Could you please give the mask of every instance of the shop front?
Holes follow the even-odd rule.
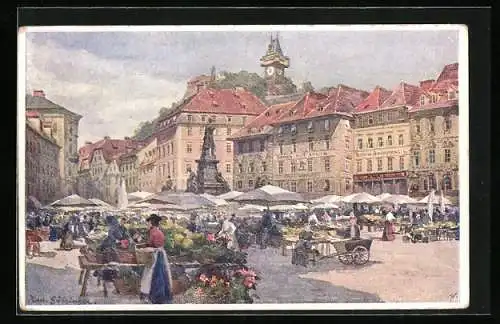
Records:
[[[408,175],[406,171],[402,171],[400,172],[389,172],[354,175],[355,192],[366,192],[374,195],[378,195],[384,193],[408,195],[408,181],[407,179]]]

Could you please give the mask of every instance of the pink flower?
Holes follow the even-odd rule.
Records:
[[[202,288],[198,287],[195,291],[196,292],[194,292],[196,296],[203,296],[204,294],[204,292]]]
[[[203,282],[208,282],[209,280],[207,276],[205,274],[201,274],[199,278],[200,281]]]
[[[255,283],[255,279],[252,277],[246,277],[243,282],[243,285],[247,288],[252,288]]]
[[[208,234],[207,235],[207,240],[211,242],[214,242],[215,240],[215,235],[210,233]]]

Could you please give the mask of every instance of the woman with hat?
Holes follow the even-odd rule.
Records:
[[[154,249],[153,256],[153,260],[152,264],[146,265],[144,269],[141,284],[141,298],[145,299],[147,298],[152,304],[167,304],[172,302],[173,295],[172,286],[172,281],[170,267],[167,255],[164,249],[165,237],[159,226],[161,219],[158,215],[152,214],[147,220],[149,227],[149,232],[147,246]]]

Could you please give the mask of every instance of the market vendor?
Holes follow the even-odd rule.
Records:
[[[236,227],[233,222],[230,221],[231,216],[226,216],[222,224],[222,226],[221,230],[217,233],[216,237],[224,237],[227,241],[227,245],[225,246],[229,249],[231,249],[235,250],[239,249],[238,243],[236,235]]]
[[[394,223],[395,218],[391,211],[388,211],[385,216],[384,228],[382,236],[382,240],[385,241],[393,241],[395,238],[393,221]]]
[[[172,290],[172,282],[170,266],[167,255],[164,249],[165,237],[163,233],[159,228],[161,219],[157,214],[153,214],[145,220],[148,222],[149,228],[148,247],[154,248],[153,263],[145,266],[141,282],[141,299],[146,300],[154,304],[167,304],[172,302],[173,295]]]
[[[105,221],[106,219],[106,223],[108,226],[108,234],[106,238],[102,243],[100,247],[101,249],[102,250],[108,248],[114,248],[124,237],[123,238],[123,233],[120,227],[120,223],[118,221],[114,216],[110,215],[107,215]]]
[[[357,225],[357,220],[356,216],[351,216],[349,217],[350,227],[349,234],[349,238],[354,239],[360,239],[360,228],[358,224]]]

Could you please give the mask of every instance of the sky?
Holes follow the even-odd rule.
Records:
[[[187,80],[201,74],[209,74],[212,65],[219,71],[237,72],[243,70],[264,74],[258,59],[265,54],[270,36],[270,32],[254,31],[216,31],[204,32],[182,31],[158,32],[28,32],[26,42],[26,90],[43,89],[47,98],[83,116],[80,122],[79,135],[79,146],[83,145],[85,141],[95,141],[107,136],[117,139],[132,135],[139,122],[150,120],[156,117],[161,107],[168,107],[184,95]],[[445,64],[458,62],[458,31],[376,31],[280,31],[279,37],[284,54],[290,57],[290,67],[284,72],[298,84],[310,80],[316,89],[342,84],[369,91],[377,85],[393,90],[401,80],[416,85],[420,80],[435,79]]]

